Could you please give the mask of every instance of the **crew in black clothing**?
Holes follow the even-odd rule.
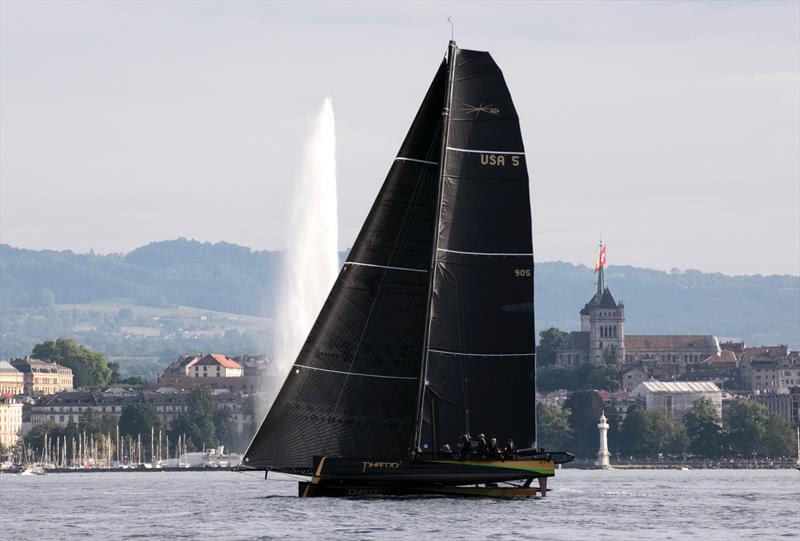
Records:
[[[485,435],[481,433],[478,436],[478,440],[476,452],[477,455],[482,458],[485,458],[487,451],[487,445]]]
[[[464,434],[461,438],[458,451],[460,459],[464,460],[468,458],[472,455],[472,449],[471,438],[469,434]]]
[[[453,456],[453,452],[449,444],[445,443],[441,448],[440,453],[441,454],[446,458],[452,458]]]
[[[517,455],[517,450],[514,443],[512,439],[509,439],[504,450],[504,455],[506,459],[515,459]]]
[[[502,458],[502,453],[497,443],[497,438],[491,437],[489,442],[487,452],[488,456],[493,459],[498,459]]]

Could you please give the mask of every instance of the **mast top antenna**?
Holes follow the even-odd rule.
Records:
[[[452,18],[452,16],[448,16],[447,20],[450,24],[451,28],[451,41],[454,41],[454,24]]]

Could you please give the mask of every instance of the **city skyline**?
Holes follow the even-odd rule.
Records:
[[[522,4],[309,4],[302,12],[288,4],[29,4],[2,3],[2,157],[0,191],[0,241],[20,247],[125,252],[152,241],[183,237],[274,250],[284,247],[286,211],[315,114],[324,98],[331,95],[336,112],[340,249],[351,245],[436,67],[450,33],[447,16],[454,16],[456,40],[466,48],[489,49],[502,63],[520,115],[533,182],[535,246],[539,260],[562,260],[591,266],[600,236],[609,243],[609,263],[661,269],[688,268],[732,274],[800,274],[800,6],[794,3]]]

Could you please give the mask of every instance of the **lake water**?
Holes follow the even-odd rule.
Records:
[[[0,475],[0,538],[11,540],[71,539],[202,539],[206,540],[273,539],[513,539],[579,540],[700,539],[709,540],[800,539],[800,472],[795,470],[631,470],[605,471],[572,469],[559,472],[548,484],[553,490],[546,498],[506,500],[438,498],[356,499],[296,498],[296,483],[267,480],[253,473],[212,472],[51,474],[44,476]]]

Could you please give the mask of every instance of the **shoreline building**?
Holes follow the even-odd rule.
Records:
[[[776,415],[786,420],[796,427],[800,427],[800,386],[795,386],[787,389],[783,392],[756,393],[749,398],[754,401],[765,406],[770,415]]]
[[[240,377],[243,375],[243,370],[241,365],[234,360],[220,354],[208,354],[192,364],[191,370],[188,370],[187,376],[196,378],[203,377],[225,378]]]
[[[73,374],[71,369],[57,364],[30,357],[12,359],[11,365],[23,374],[24,395],[49,395],[64,391],[69,391],[73,389]]]
[[[253,393],[263,391],[269,382],[268,373],[269,362],[265,356],[243,356],[235,359],[219,354],[199,354],[195,355],[181,355],[167,367],[159,377],[155,388],[172,388],[178,390],[189,390],[203,386],[208,386],[214,389],[226,389],[231,392]]]
[[[710,399],[716,411],[721,423],[722,415],[722,390],[714,383],[705,381],[687,382],[677,382],[645,381],[637,386],[632,392],[631,396],[643,402],[647,411],[655,411],[664,413],[672,417],[675,421],[682,422],[683,417],[692,407],[695,401],[705,398]]]
[[[0,397],[0,445],[7,448],[16,445],[22,432],[22,404],[13,398],[7,397]]]
[[[178,416],[189,411],[190,403],[190,391],[158,390],[132,390],[113,387],[103,391],[71,391],[58,393],[31,408],[30,418],[31,428],[49,422],[57,423],[63,427],[71,423],[78,424],[85,421],[90,414],[98,418],[105,416],[113,417],[118,422],[126,407],[139,404],[149,405],[153,407],[161,425],[167,429]],[[251,427],[254,422],[253,415],[249,408],[247,396],[219,389],[211,391],[217,408],[226,410],[234,430],[240,432]]]
[[[556,366],[560,368],[576,368],[588,364],[598,365],[610,362],[618,362],[628,365],[637,363],[650,364],[656,363],[670,365],[678,373],[684,373],[689,366],[696,365],[713,356],[719,356],[721,351],[718,339],[711,335],[626,335],[624,327],[625,319],[625,307],[623,302],[616,301],[606,283],[605,272],[605,246],[601,245],[601,251],[595,266],[597,277],[597,289],[593,296],[580,311],[581,330],[570,332],[567,341],[558,351],[556,357]],[[647,366],[642,366],[642,372],[648,374]]]
[[[7,396],[20,395],[24,393],[24,378],[23,373],[16,369],[12,364],[5,360],[0,360],[0,397]]]
[[[800,352],[790,350],[786,344],[777,346],[743,347],[740,356],[741,374],[743,383],[746,388],[756,393],[787,392],[789,388],[800,386]]]

